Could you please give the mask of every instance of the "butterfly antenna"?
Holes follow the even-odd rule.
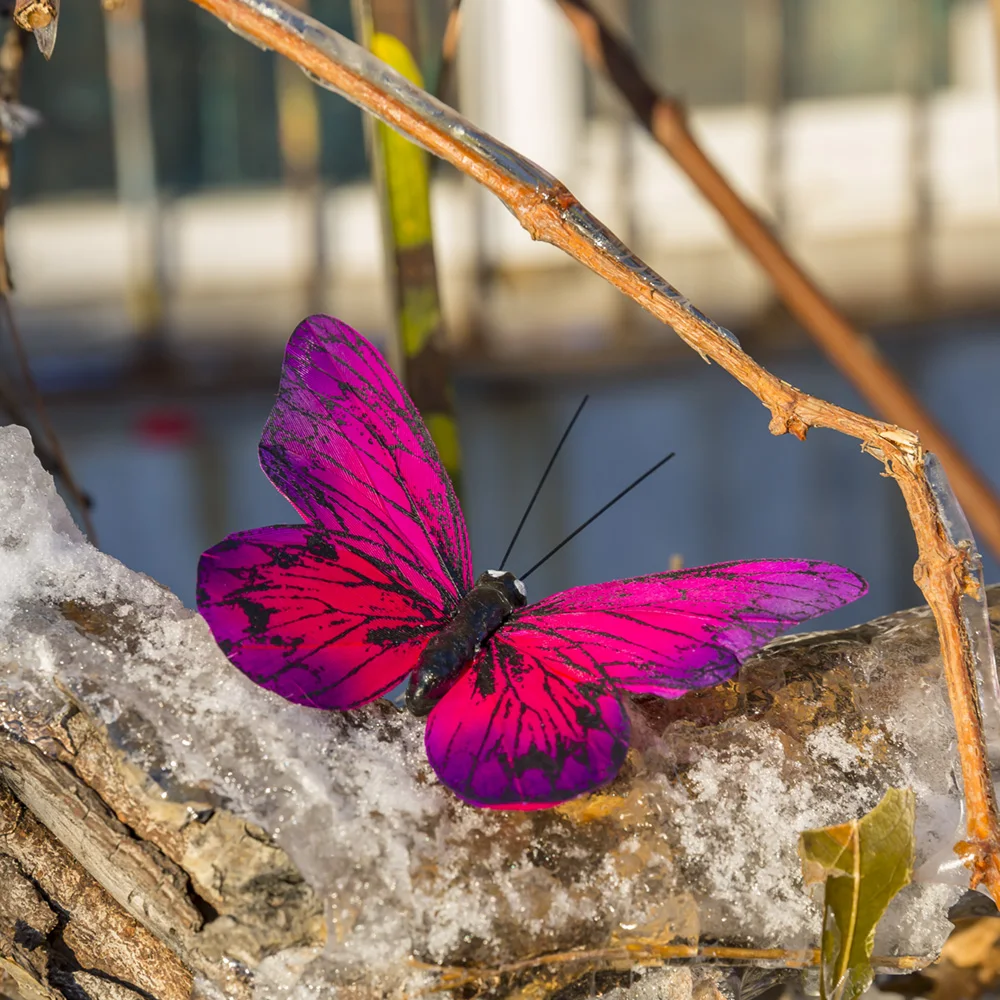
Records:
[[[552,455],[524,512],[498,568],[501,571],[506,563],[547,477],[552,468],[557,457],[576,421],[589,398],[589,395],[585,395],[565,430]]]
[[[519,577],[521,581],[525,580],[537,569],[600,516],[673,457],[675,453],[671,452],[631,483],[593,515],[580,525],[560,543]]]

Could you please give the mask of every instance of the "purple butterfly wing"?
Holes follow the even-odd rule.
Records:
[[[443,623],[440,607],[402,583],[393,565],[372,562],[360,547],[342,542],[317,526],[292,525],[267,527],[232,535],[202,555],[198,576],[198,606],[227,657],[254,681],[294,702],[322,708],[346,709],[362,705],[395,686],[410,672],[429,637]]]
[[[349,540],[375,561],[397,566],[402,583],[442,607],[472,586],[472,565],[466,526],[454,490],[423,421],[400,382],[374,346],[347,325],[329,317],[315,315],[299,324],[288,343],[277,400],[261,437],[260,463],[274,485],[288,498],[307,522],[324,526],[334,539]]]
[[[411,671],[429,636],[443,624],[473,580],[466,527],[453,489],[424,424],[402,386],[374,347],[348,326],[321,315],[300,323],[288,343],[277,400],[261,437],[260,460],[267,475],[309,523],[305,526],[278,526],[233,535],[204,554],[199,566],[198,606],[228,657],[255,681],[293,701],[325,708],[353,708],[391,689]]]
[[[554,805],[604,784],[616,775],[627,753],[630,726],[626,708],[599,666],[572,655],[575,651],[561,639],[540,631],[519,634],[517,644],[507,642],[502,632],[494,637],[429,715],[425,735],[425,745],[429,761],[443,783],[469,804],[487,808],[532,809]]]
[[[763,560],[721,564],[569,589],[518,612],[500,632],[506,641],[519,648],[523,635],[542,631],[566,643],[580,660],[596,663],[618,686],[632,692],[675,697],[690,689],[709,686],[732,677],[747,656],[789,627],[835,609],[864,595],[868,587],[862,578],[841,566],[806,560]]]

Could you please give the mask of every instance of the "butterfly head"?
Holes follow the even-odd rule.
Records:
[[[512,573],[498,570],[488,570],[480,576],[476,583],[477,587],[483,586],[495,589],[505,597],[513,609],[523,607],[526,603],[526,589],[524,583]]]

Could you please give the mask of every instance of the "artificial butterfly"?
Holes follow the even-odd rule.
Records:
[[[835,565],[801,559],[735,562],[573,588],[526,607],[524,585],[511,574],[492,570],[474,579],[466,525],[455,493],[422,419],[401,384],[373,345],[346,324],[316,315],[300,324],[288,342],[277,399],[262,435],[258,454],[262,468],[306,522],[238,532],[202,554],[198,573],[198,607],[228,659],[257,683],[294,702],[323,709],[352,710],[408,681],[407,706],[426,717],[425,745],[429,761],[442,782],[468,803],[489,808],[532,809],[554,805],[600,786],[616,776],[628,749],[630,726],[625,694],[651,693],[668,699],[730,678],[749,654],[788,627],[858,599],[868,588],[860,576]]]

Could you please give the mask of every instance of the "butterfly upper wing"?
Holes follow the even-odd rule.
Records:
[[[397,685],[412,669],[429,636],[441,626],[444,616],[438,605],[409,587],[392,564],[373,561],[361,547],[337,538],[317,525],[291,525],[267,527],[235,534],[202,554],[198,574],[198,606],[227,657],[254,681],[292,701],[321,708],[347,709],[362,705]]]
[[[443,783],[469,804],[489,808],[530,809],[553,805],[600,786],[616,775],[628,750],[629,719],[623,702],[597,664],[580,662],[566,642],[541,631],[519,634],[516,642],[508,642],[504,629],[489,641],[472,664],[430,713],[425,734],[427,757]]]
[[[791,626],[830,611],[859,598],[868,590],[865,581],[848,569],[828,563],[805,560],[761,560],[722,564],[574,588],[554,595],[517,613],[501,632],[505,639],[516,647],[539,631],[565,642],[580,661],[598,663],[615,684],[631,692],[678,696],[689,689],[715,685],[733,675],[748,655]]]
[[[204,554],[199,565],[198,606],[228,657],[255,681],[291,700],[323,708],[354,708],[393,688],[411,671],[429,637],[445,622],[473,580],[466,526],[450,481],[421,418],[395,375],[371,344],[344,323],[317,315],[298,325],[287,346],[277,400],[262,434],[260,462],[272,482],[291,502],[309,524],[265,528],[233,535]]]
[[[450,478],[444,469],[426,427],[404,388],[374,346],[350,327],[330,317],[314,316],[299,324],[288,343],[277,400],[263,432],[259,452],[262,469],[308,522],[324,526],[335,539],[348,539],[374,561],[396,565],[401,582],[443,608],[472,586],[472,566],[467,530]]]

